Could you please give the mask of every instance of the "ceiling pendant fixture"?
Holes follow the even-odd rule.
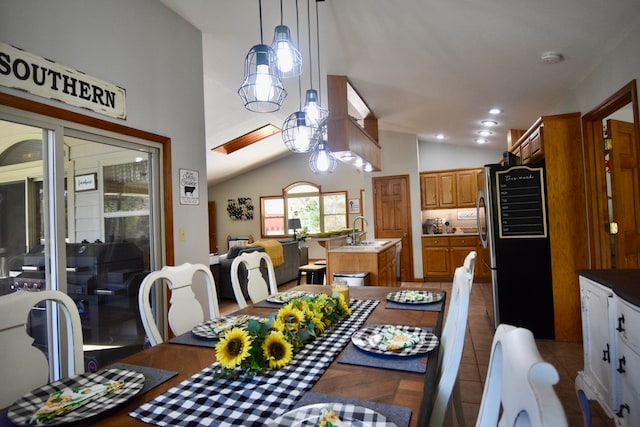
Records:
[[[277,58],[275,53],[270,46],[263,44],[263,38],[262,15],[261,0],[259,0],[260,32],[260,44],[253,46],[248,53],[245,59],[245,63],[244,80],[238,92],[243,101],[245,108],[251,111],[258,112],[273,112],[279,110],[287,94],[280,78],[277,66]]]
[[[315,174],[329,174],[335,171],[337,161],[327,146],[327,141],[323,139],[319,141],[316,150],[310,155],[309,162],[310,167]]]
[[[282,129],[282,135],[283,141],[288,149],[292,152],[297,153],[306,153],[314,150],[318,141],[315,135],[316,129],[307,118],[307,114],[301,109],[293,113],[285,120]],[[298,87],[299,105],[301,108],[301,77],[298,75]],[[298,0],[296,0],[296,20],[298,43],[299,41],[298,8]]]
[[[328,116],[329,113],[327,109],[323,108],[320,103],[318,91],[313,88],[312,56],[311,41],[311,24],[310,19],[311,11],[309,3],[309,0],[307,0],[308,22],[309,55],[310,89],[306,91],[305,104],[302,110],[307,114],[307,118],[315,128],[319,128]],[[320,70],[320,53],[319,30],[318,8],[316,0],[316,22],[317,42],[318,64],[318,70],[319,86],[321,81]]]
[[[276,54],[279,74],[281,78],[289,78],[296,77],[302,74],[302,55],[292,41],[289,28],[283,24],[283,2],[280,0],[281,24],[275,27],[274,38],[271,46]],[[296,12],[297,10],[297,1],[296,3]]]

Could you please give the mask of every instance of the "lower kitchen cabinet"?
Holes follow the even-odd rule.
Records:
[[[423,274],[425,278],[429,278],[452,279],[456,268],[463,265],[465,259],[469,252],[478,250],[478,239],[476,235],[464,236],[447,236],[436,235],[432,236],[422,236],[422,243]],[[478,265],[479,261],[477,258],[476,265],[476,272],[475,277],[478,277]]]

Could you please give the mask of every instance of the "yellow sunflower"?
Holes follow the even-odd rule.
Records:
[[[345,299],[343,294],[340,294],[339,297],[339,306],[341,310],[342,311],[348,315],[351,315],[351,311],[347,302]]]
[[[269,361],[269,368],[274,369],[281,368],[289,364],[293,357],[293,352],[292,345],[285,338],[283,332],[271,332],[265,340],[262,346],[264,357]]]
[[[282,319],[278,318],[275,318],[271,327],[270,330],[275,331],[283,332],[285,327],[284,323],[283,323]]]
[[[251,345],[251,340],[248,333],[244,330],[239,328],[231,328],[215,346],[217,359],[223,367],[232,369],[240,365],[243,360],[249,356],[249,352]]]
[[[299,329],[300,324],[305,320],[304,313],[290,304],[287,304],[279,310],[278,314],[278,318],[285,324],[286,329],[295,331]]]

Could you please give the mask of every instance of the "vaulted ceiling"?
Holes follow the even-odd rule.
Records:
[[[377,117],[380,129],[412,133],[420,140],[475,146],[481,120],[489,118],[487,111],[494,106],[505,111],[495,119],[499,122],[485,147],[500,149],[505,146],[508,128],[526,129],[539,115],[546,114],[603,60],[603,56],[640,25],[640,2],[636,0],[618,0],[611,2],[599,0],[470,0],[452,1],[430,0],[328,0],[318,2],[319,34],[315,26],[316,1],[282,0],[285,22],[296,39],[296,2],[299,10],[300,49],[305,59],[305,71],[301,79],[302,95],[309,87],[326,89],[326,74],[346,75]],[[298,79],[284,80],[288,95],[280,111],[273,113],[253,113],[245,110],[237,93],[243,78],[244,58],[251,46],[260,43],[258,0],[159,0],[203,32],[203,53],[208,181],[212,184],[289,154],[278,134],[228,155],[211,149],[267,124],[281,127],[285,119],[300,107]],[[274,27],[280,23],[280,0],[262,0],[264,43],[271,44]],[[540,57],[547,52],[560,52],[565,60],[551,65],[543,62]],[[307,17],[307,3],[311,4],[311,68],[309,64],[309,43]],[[323,80],[318,81],[318,38],[320,42],[320,69]],[[440,132],[447,138],[439,142],[434,136]],[[326,94],[321,92],[322,102],[326,106]]]

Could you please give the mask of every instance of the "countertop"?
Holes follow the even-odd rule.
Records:
[[[478,236],[477,232],[473,233],[452,233],[426,234],[422,234],[422,237],[455,237],[474,236]]]
[[[640,269],[610,269],[608,270],[578,270],[577,273],[581,276],[585,277],[612,289],[615,294],[626,301],[635,306],[640,307]]]
[[[397,238],[391,239],[376,239],[372,241],[382,241],[387,242],[383,245],[378,246],[350,245],[345,245],[333,248],[328,251],[330,253],[355,253],[353,252],[362,253],[380,253],[401,241],[401,239]]]

